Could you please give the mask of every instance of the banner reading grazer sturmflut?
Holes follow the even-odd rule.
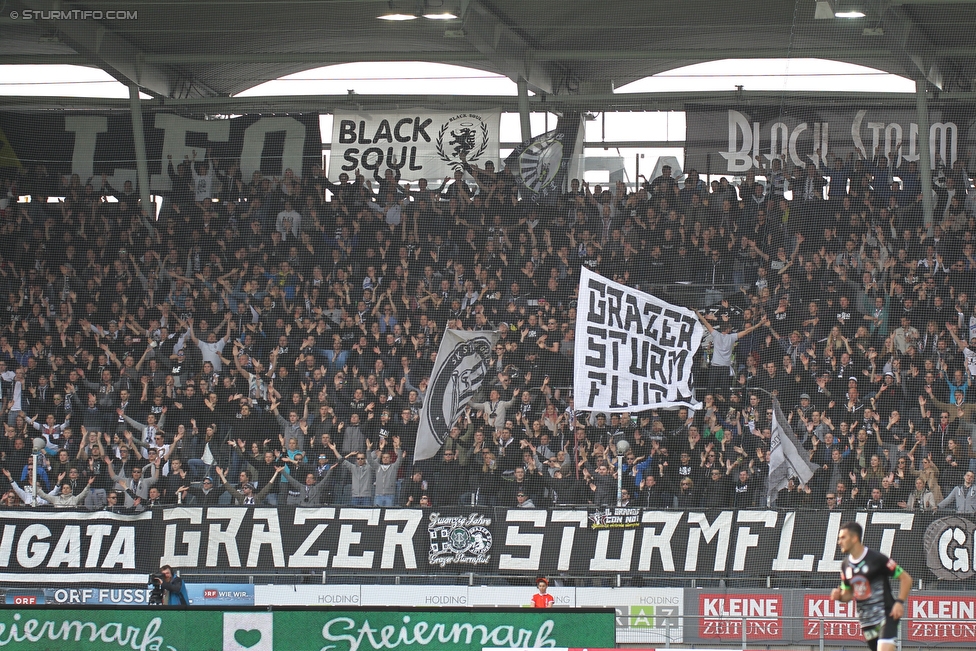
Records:
[[[461,112],[440,112],[417,108],[395,112],[363,114],[336,112],[334,116],[329,173],[331,178],[337,178],[342,171],[352,176],[357,169],[367,178],[382,178],[387,168],[399,171],[403,179],[427,179],[433,183],[442,178],[453,177],[456,170],[461,169],[461,155],[465,154],[467,161],[483,168],[486,160],[498,165],[500,110]]]
[[[703,338],[704,330],[693,311],[669,303],[596,274],[584,266],[581,271],[575,338],[574,396],[576,408],[608,412],[638,411],[656,407],[690,406],[697,409],[701,404],[695,400],[692,371],[693,359]]]
[[[425,398],[422,406],[414,458],[418,461],[432,457],[438,452],[452,426],[461,414],[465,406],[480,389],[488,374],[491,350],[498,337],[497,333],[485,331],[470,331],[446,330],[441,341]]]

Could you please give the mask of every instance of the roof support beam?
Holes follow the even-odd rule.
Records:
[[[939,58],[943,55],[933,41],[913,20],[904,8],[889,0],[868,0],[879,17],[880,26],[884,28],[884,38],[894,54],[902,58],[907,72],[915,72],[912,78],[925,80],[941,90],[945,81]]]
[[[976,4],[976,0],[890,0],[890,5],[934,5],[971,4]]]
[[[97,65],[126,85],[133,84],[151,94],[167,97],[215,96],[215,91],[174,71],[145,62],[145,53],[113,29],[100,22],[92,20],[54,20],[49,21],[36,21],[43,26],[52,25],[54,32],[91,64]],[[28,5],[21,0],[13,0],[8,7],[32,11],[56,12],[73,10],[72,6],[63,6],[61,0],[31,0]]]
[[[91,67],[96,67],[90,60],[77,54],[24,55],[6,54],[0,54],[0,65],[75,65]]]
[[[665,93],[638,93],[538,96],[528,96],[530,112],[553,111],[640,111],[683,110],[686,104],[712,105],[723,108],[733,104],[740,105],[778,103],[783,98],[780,91],[745,91],[740,94],[735,91],[708,92],[700,91]],[[187,115],[277,113],[326,113],[351,107],[348,95],[237,97],[141,100],[142,111],[179,111]],[[518,98],[513,96],[379,95],[357,95],[354,100],[359,110],[394,110],[399,107],[421,105],[433,108],[479,110],[495,107],[512,112],[518,112]],[[0,110],[33,111],[52,110],[108,112],[129,111],[129,100],[115,99],[60,97],[0,96]],[[819,92],[790,93],[791,101],[814,103],[819,106],[848,107],[873,106],[911,110],[916,106],[916,95],[911,93],[884,93],[838,92],[825,95]],[[976,92],[941,92],[937,100],[929,98],[930,109],[958,105],[970,106],[976,99]]]
[[[480,62],[491,61],[493,55],[479,51],[469,52],[436,51],[418,52],[407,52],[402,51],[336,52],[205,54],[183,53],[161,54],[147,53],[141,56],[144,63],[160,65],[199,64],[252,64],[303,63],[328,65],[338,63],[382,61],[424,61],[448,63]],[[638,60],[697,60],[777,58],[784,56],[839,59],[890,58],[891,50],[883,47],[850,49],[826,47],[794,48],[757,48],[691,49],[672,48],[652,50],[621,49],[613,50],[549,50],[544,53],[544,60],[549,61]],[[0,63],[86,63],[79,55],[0,55]],[[976,56],[976,46],[965,47],[943,48],[938,51],[947,56]]]
[[[544,53],[539,53],[519,34],[513,28],[506,24],[488,7],[480,0],[462,0],[463,27],[467,41],[473,46],[501,72],[517,83],[521,79],[525,80],[528,88],[536,93],[553,94],[554,86],[551,71],[541,62],[546,58]]]

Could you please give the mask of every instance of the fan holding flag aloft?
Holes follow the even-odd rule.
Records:
[[[771,396],[773,413],[769,455],[768,497],[771,502],[780,490],[787,487],[791,477],[795,477],[804,485],[810,481],[818,467],[810,461],[807,453],[795,436],[787,419],[783,413],[776,396]]]

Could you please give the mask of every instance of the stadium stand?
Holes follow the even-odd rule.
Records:
[[[2,281],[5,302],[0,352],[5,435],[2,440],[4,504],[21,505],[35,490],[63,503],[68,487],[86,508],[144,510],[165,504],[228,504],[244,485],[254,490],[250,504],[372,504],[375,481],[385,476],[379,498],[403,504],[517,506],[521,492],[536,506],[614,502],[615,442],[628,440],[622,480],[632,502],[655,508],[767,506],[765,484],[773,394],[818,470],[809,484],[787,487],[771,504],[780,508],[821,507],[830,495],[862,509],[974,511],[971,380],[976,367],[976,307],[971,304],[975,199],[963,160],[957,161],[935,192],[938,221],[931,236],[923,226],[920,179],[914,162],[892,172],[893,163],[880,155],[769,171],[770,182],[704,183],[692,169],[681,185],[666,172],[635,190],[576,183],[541,215],[518,199],[510,173],[479,171],[473,183],[448,179],[439,188],[363,177],[329,180],[322,170],[287,171],[283,178],[243,178],[232,160],[186,161],[169,169],[175,184],[153,229],[141,216],[131,188],[116,191],[101,178],[50,177],[41,165],[4,177]],[[742,332],[727,372],[707,373],[713,348],[707,343],[696,362],[703,410],[600,414],[581,412],[571,398],[578,271],[583,266],[650,293],[679,274],[731,289],[703,312],[710,325]],[[436,458],[414,463],[417,422],[437,348],[444,329],[499,330],[489,389],[466,410]],[[45,440],[38,487],[29,485],[31,440]],[[791,178],[792,200],[778,190],[776,178]]]

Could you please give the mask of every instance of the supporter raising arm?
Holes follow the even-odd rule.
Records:
[[[734,348],[739,338],[743,337],[759,328],[770,324],[768,317],[764,317],[754,324],[746,327],[738,332],[733,332],[731,321],[726,320],[719,323],[717,329],[700,311],[695,312],[712,337],[713,349],[712,358],[710,364],[708,386],[718,400],[724,400],[728,393],[732,371],[731,367]]]

